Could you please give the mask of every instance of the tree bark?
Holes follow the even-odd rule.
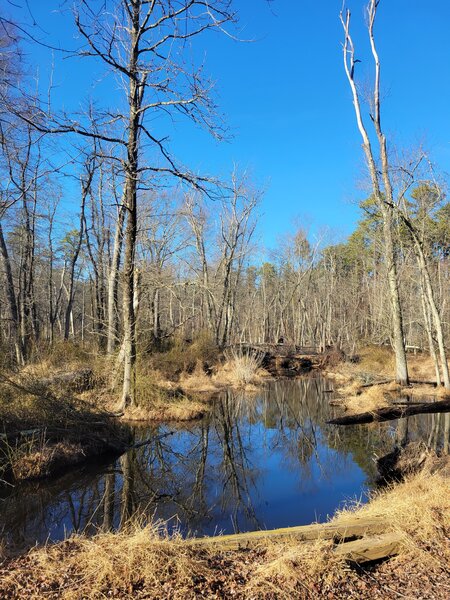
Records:
[[[121,408],[125,409],[127,405],[134,403],[134,383],[136,356],[136,322],[133,302],[134,298],[134,284],[135,254],[137,230],[137,207],[136,203],[138,172],[138,156],[140,111],[145,85],[145,75],[139,77],[138,64],[141,2],[137,1],[133,4],[131,19],[131,45],[129,67],[130,78],[129,89],[129,110],[128,135],[125,192],[125,204],[127,215],[125,227],[124,278],[123,318],[124,334],[124,372]]]
[[[19,328],[19,319],[13,279],[11,265],[6,244],[4,237],[2,225],[0,219],[0,251],[2,259],[4,271],[6,288],[6,294],[8,303],[11,335],[14,346],[15,354],[15,359],[18,366],[22,366],[24,363],[24,356]]]
[[[117,346],[118,332],[118,300],[119,278],[119,273],[123,241],[123,230],[125,215],[125,207],[123,202],[119,208],[114,239],[113,252],[108,278],[107,313],[108,313],[107,328],[107,352],[110,356],[114,352]]]

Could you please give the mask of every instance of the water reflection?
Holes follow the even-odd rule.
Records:
[[[448,415],[424,415],[402,420],[397,423],[375,423],[369,426],[338,427],[326,425],[326,421],[336,415],[329,405],[328,383],[319,377],[300,380],[273,382],[255,396],[226,392],[216,402],[211,415],[196,424],[179,428],[173,435],[163,436],[170,430],[169,426],[136,428],[136,442],[151,439],[150,443],[130,451],[114,462],[85,466],[57,480],[17,486],[0,491],[0,529],[6,542],[24,546],[49,539],[62,539],[68,532],[106,530],[117,528],[138,514],[144,521],[159,519],[166,520],[168,529],[179,528],[183,533],[208,534],[220,531],[230,532],[301,524],[325,518],[345,499],[359,497],[374,484],[376,473],[374,455],[380,456],[391,450],[395,442],[421,438],[435,448],[442,445],[444,437],[448,448]]]

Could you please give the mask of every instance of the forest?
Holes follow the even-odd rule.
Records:
[[[6,0],[0,11],[0,590],[3,598],[446,598],[448,590],[450,395],[450,207],[447,172],[425,143],[403,145],[384,123],[390,100],[383,69],[397,60],[381,49],[392,29],[383,30],[391,8],[380,0],[323,8],[338,24],[335,46],[348,113],[347,136],[357,148],[351,184],[356,217],[343,235],[298,217],[268,237],[264,213],[274,196],[252,171],[232,161],[214,171],[201,169],[193,157],[228,141],[228,126],[220,107],[221,72],[208,72],[208,54],[219,39],[239,54],[245,45],[258,49],[259,39],[248,40],[240,24],[240,0],[78,0],[58,3]],[[50,35],[42,18],[56,12],[64,34]],[[269,10],[270,20],[283,0],[257,1],[251,11]],[[321,202],[320,180],[316,195],[297,207],[298,214]],[[77,77],[90,81],[76,103]],[[69,74],[67,89],[59,82],[57,68]],[[215,144],[201,147],[206,136]]]

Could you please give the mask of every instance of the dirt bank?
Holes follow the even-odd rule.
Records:
[[[0,435],[0,479],[10,482],[53,476],[74,465],[82,463],[91,457],[107,453],[120,454],[125,450],[131,439],[130,429],[107,412],[94,407],[66,390],[58,394],[49,386],[36,379],[15,375],[13,379],[3,374],[0,378],[0,419],[2,431]]]

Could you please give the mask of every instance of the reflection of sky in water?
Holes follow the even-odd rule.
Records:
[[[0,528],[7,539],[20,543],[60,539],[72,531],[108,529],[135,515],[144,515],[146,519],[170,519],[168,529],[178,527],[182,533],[206,534],[298,525],[325,519],[346,500],[363,499],[375,476],[374,454],[379,456],[391,450],[397,435],[396,422],[341,428],[325,425],[334,413],[328,402],[330,395],[322,392],[330,386],[323,379],[272,382],[254,398],[226,393],[216,401],[212,415],[196,424],[179,427],[173,435],[157,440],[161,435],[172,430],[169,426],[136,429],[136,440],[153,439],[152,443],[129,452],[115,461],[88,465],[56,480],[7,488],[0,492]],[[444,416],[425,415],[407,420],[410,439],[421,439],[437,445],[443,430]]]

